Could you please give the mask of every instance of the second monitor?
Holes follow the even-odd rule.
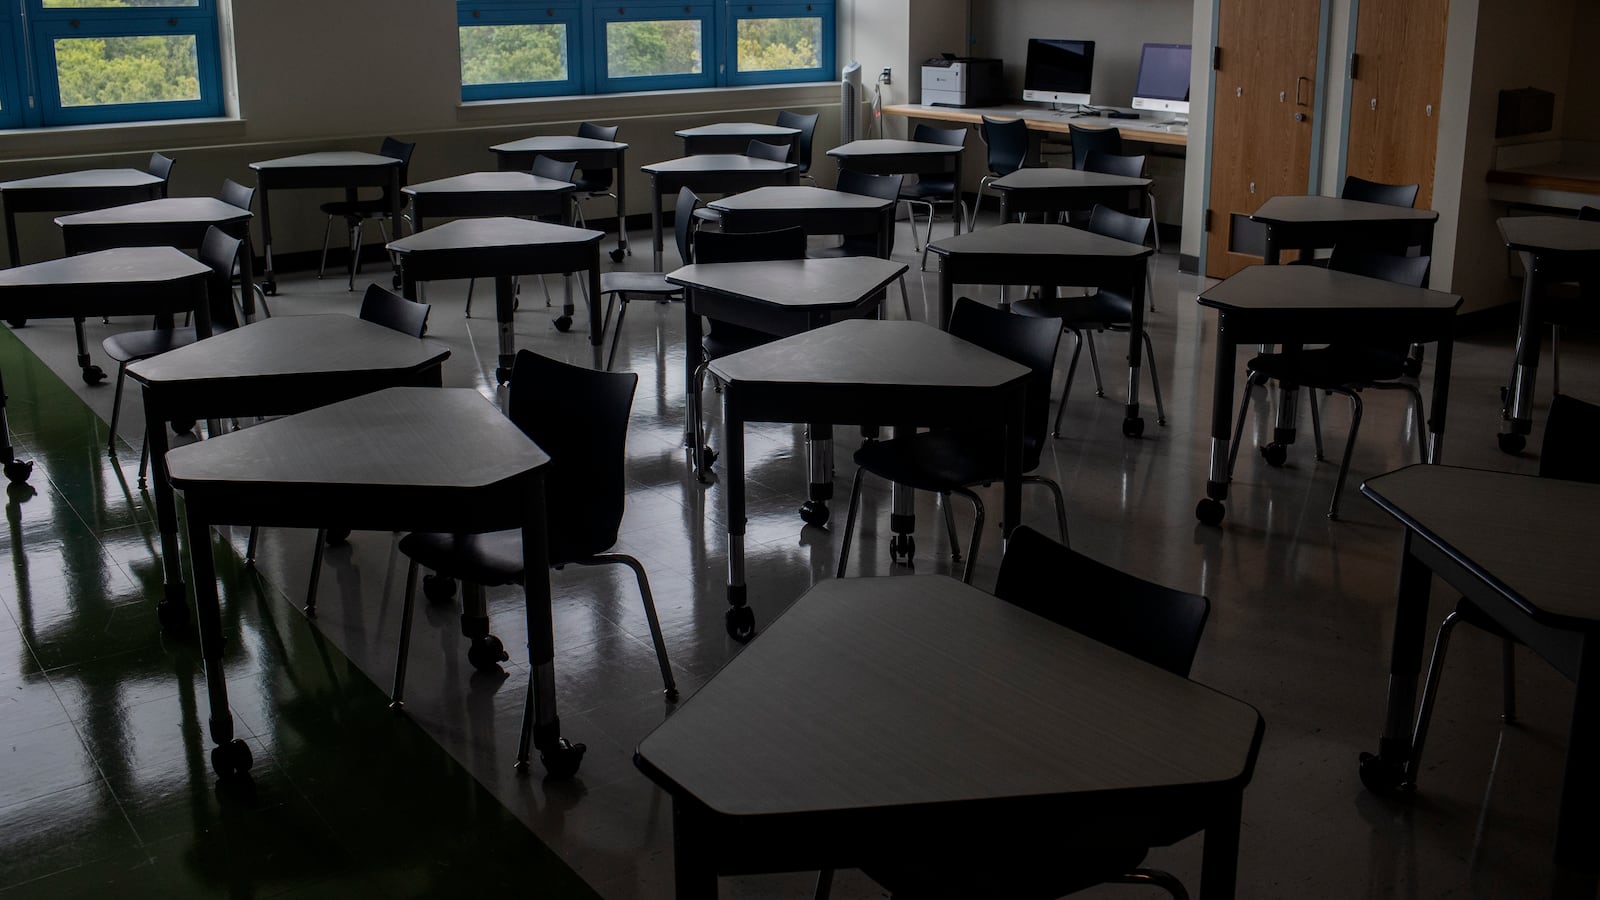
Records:
[[[1172,112],[1185,118],[1189,111],[1191,46],[1186,44],[1162,44],[1148,43],[1143,45],[1140,66],[1132,104],[1134,109]]]

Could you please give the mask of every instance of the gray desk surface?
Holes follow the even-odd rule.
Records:
[[[627,150],[630,144],[573,136],[537,136],[490,146],[490,150],[499,153],[537,153],[543,151],[555,152],[566,151],[606,151]]]
[[[1313,310],[1408,309],[1425,310],[1453,309],[1462,302],[1459,296],[1314,266],[1250,266],[1206,290],[1197,299],[1200,305],[1218,309]]]
[[[685,157],[645,165],[640,168],[647,173],[758,172],[784,172],[798,168],[794,163],[772,161],[734,154],[707,154]]]
[[[1355,224],[1365,222],[1391,223],[1396,222],[1432,222],[1438,219],[1437,211],[1313,195],[1280,195],[1269,199],[1251,215],[1251,220],[1273,224],[1323,223],[1342,223]]]
[[[712,291],[756,302],[788,307],[850,307],[883,288],[907,271],[906,265],[869,257],[811,259],[687,265],[665,275],[669,282],[691,288]]]
[[[289,376],[421,369],[444,361],[451,353],[444,345],[431,340],[419,339],[349,315],[321,314],[267,318],[172,351],[129,364],[128,375],[139,383],[164,385],[257,378],[264,376]]]
[[[1125,187],[1131,190],[1147,188],[1152,183],[1150,179],[1103,174],[1068,168],[1040,167],[1029,167],[1020,169],[990,183],[990,187],[995,190],[1061,189],[1080,188],[1108,188]]]
[[[0,288],[103,285],[152,284],[178,281],[208,274],[210,269],[191,257],[171,247],[141,247],[104,250],[0,270]]]
[[[16,191],[94,188],[121,188],[145,186],[160,184],[163,179],[142,170],[127,168],[112,169],[93,169],[47,175],[9,181],[0,182],[0,191],[12,190]]]
[[[1149,256],[1154,252],[1151,248],[1092,233],[1081,229],[1061,225],[1026,223],[1007,223],[935,241],[929,246],[932,253],[943,256],[966,254],[1009,256],[1042,256],[1120,258],[1128,259]]]
[[[709,137],[732,137],[747,136],[755,139],[763,136],[789,138],[801,133],[800,129],[780,125],[748,122],[734,122],[730,123],[716,123],[693,127],[676,131],[675,136],[682,138]]]
[[[391,242],[386,246],[390,251],[400,254],[529,246],[569,245],[597,242],[604,236],[603,232],[512,217],[494,217],[490,218],[455,220]]]
[[[470,173],[409,185],[401,190],[408,195],[427,194],[506,193],[561,193],[574,191],[575,187],[572,183],[536,176],[529,173],[506,171],[486,171]]]
[[[1508,248],[1519,251],[1567,253],[1579,254],[1600,252],[1600,222],[1582,221],[1575,218],[1554,216],[1512,216],[1501,218],[1496,222]]]
[[[57,226],[68,227],[83,225],[99,226],[138,225],[142,224],[227,223],[242,221],[253,217],[251,212],[213,198],[173,198],[169,197],[61,216],[55,219]]]
[[[1028,376],[1028,368],[921,322],[853,320],[836,323],[711,361],[710,368],[723,382],[758,382],[782,384],[870,385],[905,387],[997,387]]]
[[[761,187],[712,201],[706,205],[716,210],[756,212],[775,210],[781,211],[798,209],[819,210],[880,210],[897,201],[807,186],[784,185]]]
[[[849,142],[827,151],[828,156],[841,159],[882,156],[953,156],[962,154],[964,147],[956,145],[889,139],[864,139]]]
[[[250,163],[252,170],[364,168],[400,166],[402,160],[370,153],[355,151],[324,151],[278,158]]]

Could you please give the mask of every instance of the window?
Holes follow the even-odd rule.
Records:
[[[221,115],[222,107],[215,0],[10,0],[0,25],[0,127],[49,126]]]
[[[815,2],[718,2],[562,0],[554,4],[529,0],[459,0],[457,5],[463,100],[474,100],[830,80],[835,76],[833,50],[835,31],[834,0]]]

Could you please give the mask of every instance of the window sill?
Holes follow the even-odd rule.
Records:
[[[551,122],[670,116],[704,113],[730,114],[746,110],[766,110],[787,106],[813,107],[837,104],[840,96],[838,81],[790,84],[727,87],[537,98],[523,98],[461,102],[457,109],[458,121],[477,124],[517,123],[530,121]]]
[[[0,161],[64,158],[120,151],[146,151],[152,147],[167,149],[240,139],[246,135],[246,120],[240,118],[217,117],[194,119],[178,119],[20,129],[0,130]]]

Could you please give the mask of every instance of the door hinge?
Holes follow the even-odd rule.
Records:
[[[1212,65],[1213,70],[1221,71],[1222,48],[1219,46],[1214,46],[1213,50]]]
[[[1352,80],[1358,78],[1359,64],[1359,53],[1351,53],[1349,61],[1348,77]]]

